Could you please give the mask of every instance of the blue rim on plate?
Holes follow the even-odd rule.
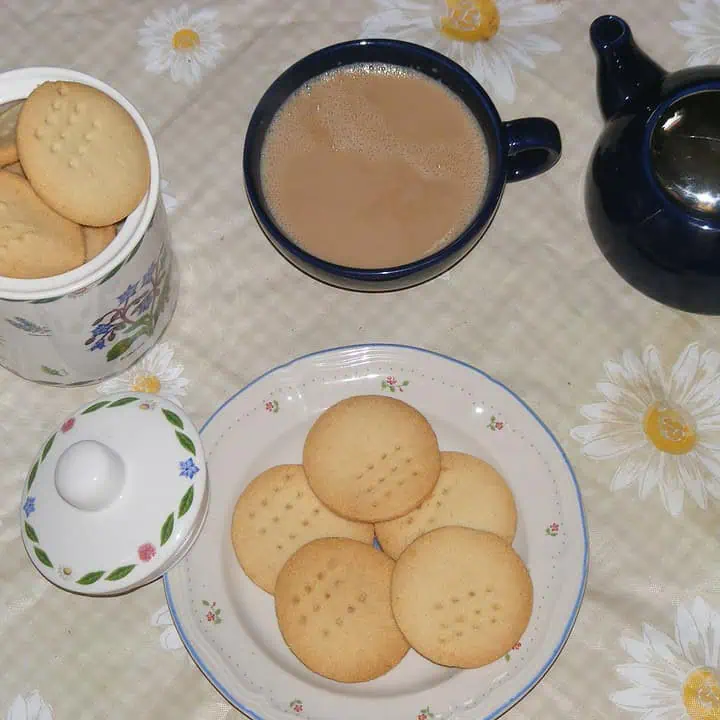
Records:
[[[303,360],[337,351],[373,348],[403,349],[428,354],[456,364],[481,375],[505,391],[521,404],[546,433],[559,452],[571,476],[576,495],[583,536],[583,563],[582,576],[576,599],[570,616],[565,626],[561,637],[548,659],[532,679],[520,690],[499,707],[478,720],[494,720],[515,705],[536,686],[557,659],[566,643],[577,619],[587,583],[589,564],[589,542],[585,514],[579,486],[573,469],[564,450],[549,428],[528,404],[508,387],[485,372],[465,362],[437,352],[409,345],[389,343],[364,343],[360,344],[329,348],[299,356],[267,371],[254,379],[223,402],[204,423],[200,430],[201,435],[219,413],[230,403],[249,388],[269,375]],[[189,640],[182,626],[173,601],[167,573],[163,577],[163,583],[168,606],[175,626],[187,650],[194,662],[212,684],[229,703],[253,720],[266,720],[246,706],[220,683],[203,661]]]

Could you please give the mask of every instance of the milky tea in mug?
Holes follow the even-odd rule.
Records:
[[[281,107],[269,126],[261,154],[261,183],[267,205],[277,224],[300,248],[321,259],[348,267],[367,269],[401,266],[428,256],[454,240],[469,224],[481,206],[490,177],[486,137],[474,116],[459,98],[439,82],[419,72],[384,63],[365,63],[346,66],[323,74],[301,86]]]

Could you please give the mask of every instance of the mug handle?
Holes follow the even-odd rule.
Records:
[[[557,125],[549,119],[537,117],[529,117],[505,122],[503,124],[506,136],[507,170],[507,182],[513,182],[531,178],[548,170],[554,166],[560,158],[562,149],[561,137]]]

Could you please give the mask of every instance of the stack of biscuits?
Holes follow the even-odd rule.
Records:
[[[99,254],[115,237],[118,225],[135,209],[147,190],[150,176],[148,152],[140,130],[128,112],[112,98],[95,88],[76,82],[44,82],[24,100],[15,101],[0,108],[0,276],[30,279],[58,275],[81,265]]]
[[[324,677],[349,684],[377,678],[397,665],[411,647],[434,664],[474,669],[502,657],[519,641],[530,620],[534,593],[527,568],[512,546],[517,524],[516,506],[509,486],[491,465],[469,454],[441,451],[433,427],[419,411],[402,401],[384,396],[364,395],[347,398],[323,412],[306,435],[301,464],[274,466],[252,480],[237,500],[232,519],[232,543],[241,568],[254,583],[274,596],[277,621],[286,645],[305,666]]]

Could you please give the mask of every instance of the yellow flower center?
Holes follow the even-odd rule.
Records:
[[[155,375],[145,374],[147,375],[140,375],[136,377],[131,386],[131,390],[136,392],[157,393],[161,390],[161,380]]]
[[[440,31],[451,39],[466,42],[488,41],[497,33],[500,23],[500,16],[495,0],[445,0],[447,12],[440,19]]]
[[[677,455],[687,454],[696,446],[697,436],[691,420],[682,410],[674,408],[662,403],[656,402],[649,407],[644,417],[643,426],[646,435],[656,448],[662,452]]]
[[[683,703],[691,720],[720,720],[720,685],[714,670],[707,668],[697,668],[690,673],[684,683],[682,690]]]
[[[192,50],[200,44],[200,38],[197,32],[189,28],[182,28],[174,33],[172,40],[172,45],[175,50],[184,50],[182,51]]]

